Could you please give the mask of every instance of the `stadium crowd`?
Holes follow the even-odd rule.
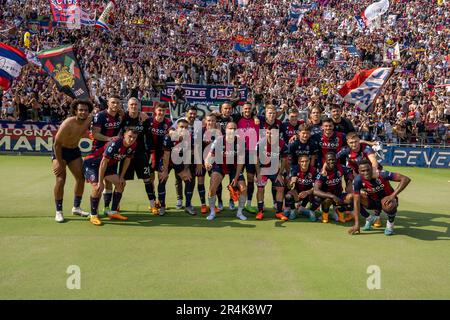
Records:
[[[251,0],[244,9],[230,1],[218,1],[217,5],[203,7],[192,1],[158,0],[152,1],[116,0],[115,25],[110,33],[84,26],[79,30],[56,28],[50,30],[38,30],[32,35],[30,49],[34,51],[70,43],[74,44],[95,104],[100,109],[106,108],[107,97],[117,93],[125,100],[131,97],[144,98],[155,98],[167,82],[206,84],[230,84],[249,87],[249,99],[257,109],[263,109],[265,104],[271,104],[283,110],[309,110],[319,105],[325,114],[331,114],[330,106],[336,103],[343,105],[344,115],[365,140],[411,143],[447,143],[449,136],[450,107],[448,87],[442,86],[448,79],[449,54],[448,47],[449,4],[445,1],[413,0],[391,0],[389,11],[373,30],[360,30],[353,16],[362,12],[373,0],[325,1],[297,1],[302,4],[320,3],[305,15],[315,28],[304,22],[299,23],[295,32],[288,14],[292,1],[280,0],[269,1]],[[67,115],[71,98],[57,91],[49,77],[34,65],[28,65],[10,91],[1,95],[1,118],[9,120],[61,122]],[[375,102],[373,112],[367,113],[343,103],[337,92],[344,82],[352,78],[359,70],[392,65],[383,61],[383,51],[386,44],[400,43],[401,61],[397,63],[393,75]],[[0,0],[0,40],[23,48],[23,35],[28,27],[28,21],[51,15],[48,1]],[[253,49],[249,52],[234,51],[233,37],[238,35],[253,38]],[[87,0],[80,3],[87,12],[99,14],[108,2]],[[350,54],[347,45],[355,45],[359,54]]]

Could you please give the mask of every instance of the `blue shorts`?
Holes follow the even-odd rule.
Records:
[[[83,162],[83,171],[86,182],[91,183],[98,183],[99,175],[99,169],[101,160],[95,159],[88,159]],[[117,174],[117,167],[118,167],[117,163],[115,164],[107,167],[105,174],[105,177],[110,175],[114,175]]]
[[[263,176],[261,177],[261,181],[258,182],[257,185],[258,188],[264,188],[269,180],[272,182],[272,186],[275,187],[283,187],[279,182],[277,179],[278,174],[274,174],[274,175]]]
[[[196,164],[193,164],[189,165],[189,166],[191,173],[192,177],[204,177],[206,174],[206,170],[203,164],[202,166],[202,170],[200,174],[197,174],[196,169],[197,165]]]
[[[245,153],[245,163],[244,167],[247,173],[250,174],[256,174],[256,165],[250,163],[250,155],[248,150],[246,150]],[[255,159],[257,158],[257,154],[255,154]]]
[[[230,182],[231,181],[235,178],[236,172],[235,167],[233,167],[227,170],[227,172],[224,172],[224,167],[223,169],[222,165],[217,165],[217,164],[213,166],[211,170],[211,173],[216,172],[220,174],[221,174],[224,178],[226,174],[228,174],[230,178]],[[242,171],[238,177],[238,181],[245,181]]]
[[[124,176],[125,180],[134,180],[134,174],[136,173],[138,179],[149,179],[151,171],[150,170],[149,158],[147,154],[143,154],[139,155],[132,158],[131,158],[129,166]],[[120,163],[120,170],[122,170],[124,162],[124,160],[123,159]]]
[[[185,169],[185,165],[183,164],[177,164],[169,163],[168,174],[172,169],[174,170],[177,175]],[[162,157],[158,162],[154,168],[159,172],[162,172],[164,168],[163,159]],[[155,172],[154,170],[153,172]]]
[[[175,173],[178,174],[182,172],[185,168],[185,165],[183,164],[178,164],[180,165],[171,164],[173,165],[169,166],[169,173],[171,169],[174,169]]]
[[[375,200],[369,197],[368,198],[368,206],[366,209],[370,210],[374,210],[383,211],[382,206],[381,200]],[[395,215],[397,211],[397,209],[395,209],[394,212],[389,212],[391,213],[385,212],[389,215]],[[398,197],[396,197],[397,204],[398,206]]]
[[[62,147],[62,159],[66,161],[67,164],[76,159],[81,158],[81,152],[79,148],[80,147],[72,148],[68,148]],[[54,151],[54,149],[52,149],[52,160],[55,160],[56,158]]]
[[[382,210],[382,207],[381,200],[375,200],[368,197],[368,207],[365,209],[372,210]]]

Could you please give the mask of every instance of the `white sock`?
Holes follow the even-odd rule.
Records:
[[[238,203],[238,212],[242,212],[243,208],[244,208],[247,196],[245,195],[240,195]]]
[[[247,200],[247,204],[245,205],[250,206],[251,206],[251,200]]]
[[[394,222],[391,222],[387,221],[386,227],[389,229],[393,229],[394,227]]]
[[[155,207],[155,201],[154,200],[150,200],[150,207],[153,208]]]
[[[215,195],[211,197],[208,197],[208,202],[210,209],[211,214],[215,214],[215,209],[216,195]]]

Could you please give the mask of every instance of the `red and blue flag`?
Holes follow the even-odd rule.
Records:
[[[25,53],[17,48],[8,45],[0,42],[0,88],[6,91],[10,88],[12,83],[15,78],[19,77],[22,67],[28,63]]]

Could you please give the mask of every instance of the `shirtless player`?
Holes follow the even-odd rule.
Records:
[[[63,209],[63,201],[64,189],[66,178],[66,166],[68,167],[75,179],[74,195],[74,204],[72,210],[72,214],[87,216],[90,214],[85,212],[80,208],[85,182],[82,169],[82,163],[81,152],[78,146],[81,138],[89,128],[92,118],[91,113],[93,109],[92,103],[88,101],[74,100],[71,105],[71,112],[73,116],[66,119],[60,126],[55,138],[52,157],[52,169],[56,177],[56,181],[54,189],[54,194],[56,209],[55,221],[60,222],[64,222]]]

